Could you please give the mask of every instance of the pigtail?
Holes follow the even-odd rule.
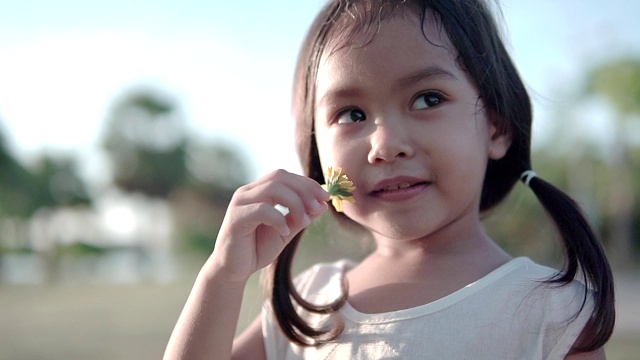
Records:
[[[343,330],[343,323],[340,319],[336,319],[327,327],[318,329],[311,326],[301,317],[297,309],[296,304],[301,310],[312,314],[327,315],[334,314],[339,308],[343,306],[347,299],[346,283],[343,283],[342,296],[333,302],[326,305],[315,305],[303,299],[296,290],[292,277],[291,269],[295,253],[302,238],[304,230],[293,238],[270,268],[271,273],[269,277],[272,281],[270,285],[271,289],[271,304],[274,315],[284,335],[291,341],[300,346],[316,346],[336,338]]]
[[[321,315],[332,315],[347,302],[348,291],[344,282],[341,297],[328,305],[317,305],[310,303],[301,297],[295,286],[292,275],[292,266],[295,253],[304,234],[303,230],[291,240],[268,270],[265,286],[267,293],[271,295],[271,303],[273,314],[283,333],[289,340],[300,346],[315,346],[334,339],[342,332],[343,323],[338,319],[324,328],[314,328],[301,317],[300,312]],[[292,105],[294,116],[297,120],[295,126],[297,151],[301,159],[301,164],[305,175],[319,182],[324,180],[313,133],[313,126],[315,87],[315,74],[326,43],[327,34],[343,5],[339,2],[329,1],[313,22],[301,47],[294,77]]]
[[[342,282],[341,296],[331,303],[324,305],[312,304],[301,297],[296,288],[293,280],[292,269],[295,253],[306,230],[302,229],[283,250],[271,266],[268,278],[271,282],[267,287],[271,294],[271,304],[274,315],[284,335],[295,344],[305,347],[319,345],[337,338],[343,330],[344,325],[341,319],[334,317],[333,323],[330,322],[328,327],[318,329],[311,326],[300,316],[300,311],[320,315],[332,315],[347,302],[348,290],[346,282]],[[304,168],[306,175],[319,182],[324,181],[318,157],[311,157],[312,166]],[[309,154],[317,153],[317,146],[314,139],[309,145]]]
[[[480,202],[480,210],[485,211],[494,207],[506,197],[519,177],[531,188],[555,224],[565,250],[566,262],[564,270],[548,282],[560,285],[568,285],[576,276],[581,276],[592,292],[594,306],[590,319],[574,347],[575,351],[585,352],[595,350],[604,345],[612,334],[615,318],[613,276],[604,251],[593,231],[573,199],[549,183],[535,176],[531,168],[531,136],[532,108],[526,89],[499,35],[498,28],[485,2],[471,0],[456,2],[460,7],[441,2],[438,7],[431,5],[459,54],[460,61],[478,85],[480,93],[499,134],[509,134],[513,142],[503,158],[489,161]],[[584,307],[589,294],[585,294],[580,312]],[[479,34],[475,41],[471,33]]]
[[[574,350],[584,352],[593,351],[603,346],[612,335],[615,319],[613,276],[603,248],[574,200],[553,185],[537,177],[530,171],[523,173],[523,182],[527,183],[555,224],[564,246],[566,260],[563,271],[548,282],[563,285],[569,284],[577,275],[581,277],[586,285],[592,290],[594,303],[591,316],[579,340],[574,346]],[[586,292],[580,311],[582,311],[587,299]]]

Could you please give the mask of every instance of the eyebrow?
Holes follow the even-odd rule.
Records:
[[[397,83],[399,88],[408,87],[416,84],[422,81],[435,78],[448,78],[452,80],[459,80],[453,73],[437,65],[431,65],[399,79]],[[341,89],[328,92],[317,102],[316,107],[320,107],[324,105],[332,99],[344,97],[352,97],[361,95],[360,90],[349,88]]]
[[[358,96],[362,95],[359,90],[349,88],[347,89],[342,89],[330,91],[325,94],[315,105],[316,108],[320,108],[330,102],[334,99],[345,98],[349,98]]]
[[[459,80],[454,74],[447,70],[441,67],[436,65],[432,65],[418,71],[402,78],[398,81],[399,87],[406,87],[420,82],[421,81],[434,78],[449,78],[453,80]]]

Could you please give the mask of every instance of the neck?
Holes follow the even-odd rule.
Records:
[[[363,312],[372,313],[391,311],[412,307],[430,302],[452,293],[477,280],[509,261],[511,257],[492,241],[484,232],[480,231],[476,236],[462,237],[430,237],[409,241],[376,237],[377,249],[348,274],[350,303],[357,309]],[[385,295],[391,293],[400,295],[392,298]]]
[[[469,252],[474,252],[488,245],[496,246],[484,231],[478,218],[474,221],[469,221],[469,219],[458,219],[435,231],[418,238],[402,237],[404,236],[391,237],[378,233],[372,233],[376,244],[377,250],[381,255],[394,256],[400,256],[415,252],[429,256],[454,256],[463,254]]]
[[[509,260],[510,256],[495,243],[484,231],[478,221],[461,229],[460,225],[445,227],[436,233],[417,239],[408,240],[404,239],[395,239],[382,236],[374,233],[376,248],[370,256],[371,260],[393,263],[400,267],[407,266],[411,268],[448,268],[452,266],[457,267],[463,264],[467,264],[477,269],[493,269]]]

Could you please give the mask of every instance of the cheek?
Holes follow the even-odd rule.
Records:
[[[325,169],[329,166],[339,166],[341,155],[344,151],[342,144],[343,142],[340,138],[338,131],[330,127],[317,126],[316,124],[315,137],[318,150],[318,154],[323,168]]]
[[[323,171],[334,163],[333,157],[333,153],[329,138],[326,129],[320,129],[316,126],[315,134],[315,138],[318,154]]]
[[[316,131],[316,141],[318,153],[323,170],[325,170],[330,166],[337,167],[341,167],[349,176],[353,176],[353,173],[358,170],[359,164],[366,160],[366,152],[361,151],[362,146],[362,142],[349,137],[337,130],[324,128]]]

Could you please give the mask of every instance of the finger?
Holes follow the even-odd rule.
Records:
[[[255,188],[263,188],[269,184],[281,184],[295,191],[302,200],[304,204],[306,213],[315,214],[322,212],[322,208],[321,204],[329,200],[329,195],[317,182],[310,178],[290,173],[283,170],[279,170],[271,173],[264,177],[255,184]]]
[[[275,207],[279,205],[286,210],[285,215],[288,219],[292,219],[295,223],[302,221],[306,213],[307,215],[307,206],[306,206],[303,198],[295,191],[289,187],[276,183],[269,183],[254,190],[259,193],[256,194],[256,198],[251,200],[258,201],[262,200]],[[264,195],[267,199],[261,199]]]
[[[305,214],[310,213],[317,213],[321,208],[320,204],[315,198],[311,197],[307,194],[301,194],[291,187],[281,182],[272,181],[256,185],[251,189],[240,195],[237,201],[238,205],[247,205],[253,203],[266,203],[274,207],[279,205],[286,208],[288,212],[287,216],[295,223],[303,222]],[[305,197],[307,204],[305,205]]]
[[[244,206],[245,207],[241,210],[247,214],[242,216],[237,223],[242,225],[244,235],[255,232],[258,227],[262,225],[272,228],[279,234],[282,236],[289,236],[292,232],[285,216],[272,206],[266,203],[257,203]]]

